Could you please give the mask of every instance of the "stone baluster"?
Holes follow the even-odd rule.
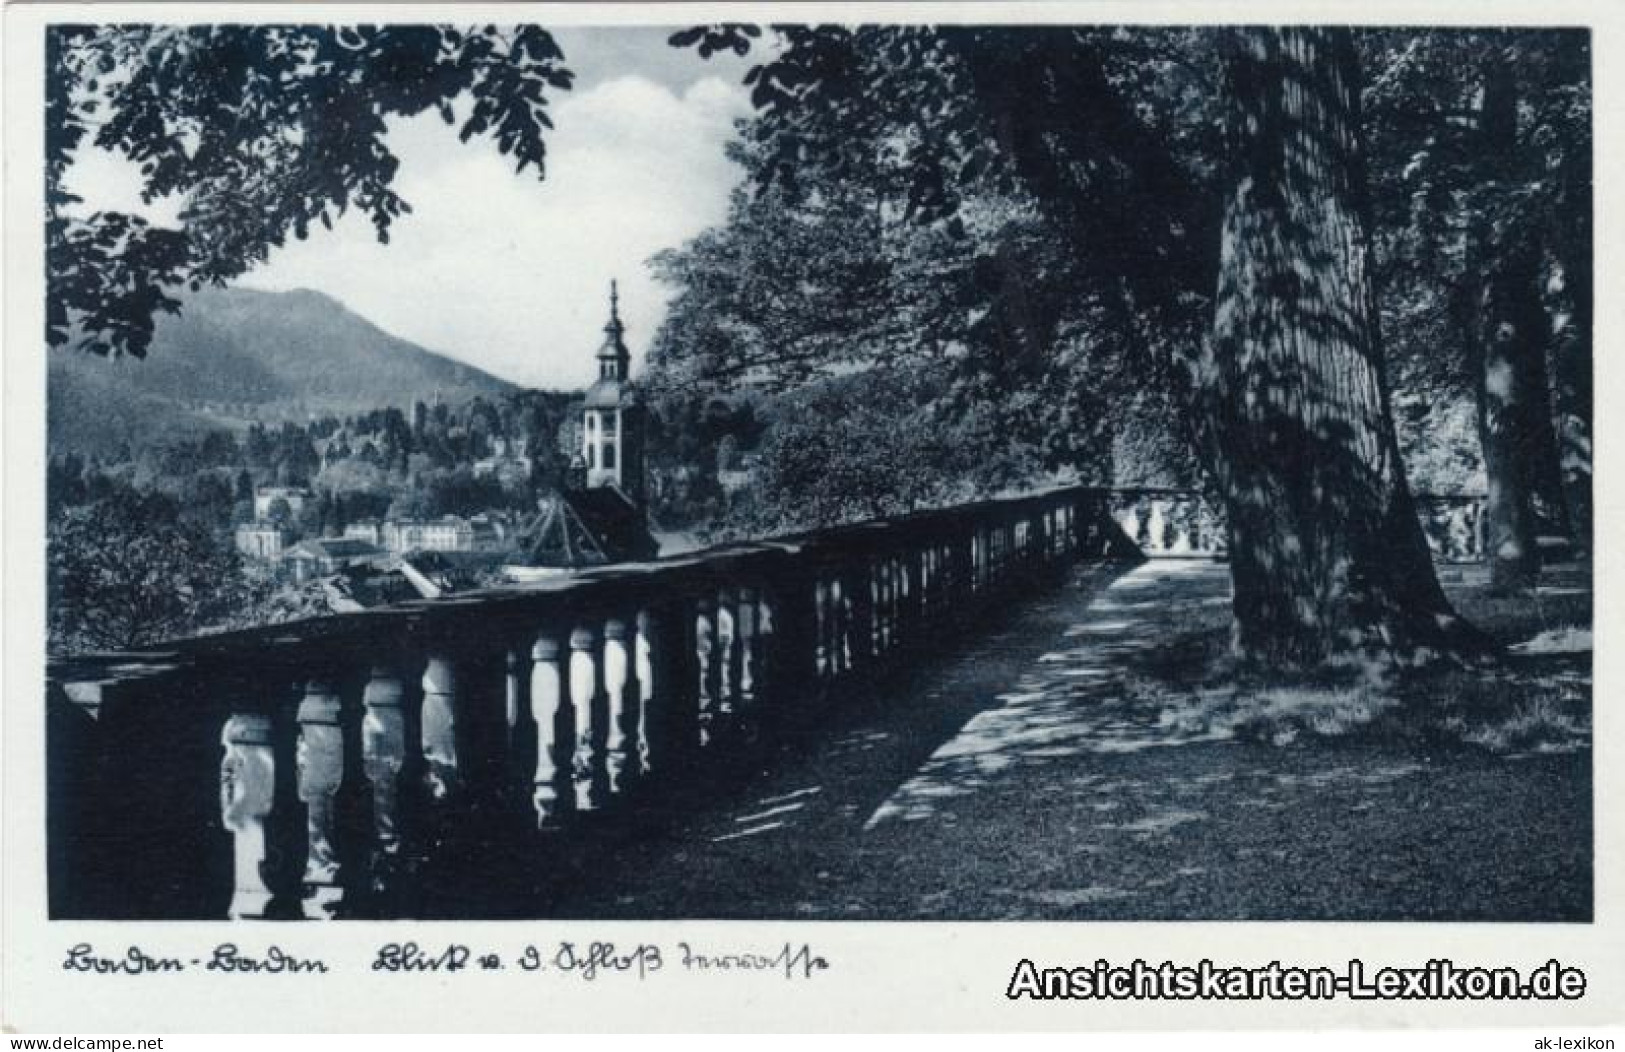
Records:
[[[750,651],[750,697],[752,708],[760,713],[764,707],[777,704],[775,680],[778,671],[775,662],[779,657],[778,649],[776,595],[769,589],[754,592],[753,618]]]
[[[901,574],[901,585],[903,596],[903,608],[900,620],[900,640],[905,647],[912,647],[918,643],[918,626],[922,616],[921,605],[921,594],[923,590],[922,553],[920,549],[909,546],[902,557]]]
[[[697,714],[698,742],[703,748],[712,744],[718,732],[718,699],[720,672],[714,602],[708,597],[697,600],[694,605],[694,654],[696,665]]]
[[[638,776],[647,775],[663,761],[655,737],[657,733],[657,706],[671,685],[668,681],[669,657],[662,634],[666,626],[661,615],[652,608],[644,608],[638,612],[635,622],[636,634],[633,647],[633,656],[638,697],[636,728],[636,771]]]
[[[525,656],[521,648],[510,648],[505,655],[505,715],[508,745],[510,752],[516,743],[523,703],[523,688],[525,676],[524,664]]]
[[[1119,523],[1123,532],[1130,542],[1138,544],[1140,540],[1139,532],[1140,524],[1137,508],[1131,505],[1123,511],[1119,517]]]
[[[731,589],[721,589],[717,595],[716,608],[717,668],[717,692],[719,722],[725,733],[738,716],[742,660],[737,593]]]
[[[741,587],[738,592],[737,615],[737,644],[739,651],[738,683],[741,708],[748,711],[756,701],[757,680],[761,658],[760,635],[760,605],[757,591],[749,587]]]
[[[629,618],[612,618],[605,623],[604,634],[603,675],[607,707],[606,731],[604,748],[609,792],[625,793],[638,769],[638,752],[635,729],[631,724],[636,717],[632,683],[633,667],[633,621]]]
[[[920,574],[921,588],[919,605],[922,622],[929,624],[934,618],[941,585],[940,574],[941,550],[938,544],[933,543],[920,551]]]
[[[868,574],[872,582],[870,607],[871,635],[871,651],[877,660],[885,654],[887,647],[888,612],[887,599],[887,563],[884,555],[880,555],[871,560]]]
[[[234,891],[228,914],[233,919],[263,917],[273,895],[263,868],[267,862],[266,823],[274,800],[275,774],[271,717],[257,714],[237,714],[227,720],[220,736],[224,751],[221,770],[221,803],[223,823],[234,835]]]
[[[814,584],[812,590],[811,617],[813,666],[816,674],[820,676],[830,675],[828,636],[828,594],[826,582],[819,578]]]
[[[306,808],[308,844],[304,877],[303,910],[306,919],[331,919],[342,904],[341,866],[337,845],[335,800],[344,776],[345,760],[340,716],[341,700],[332,686],[324,681],[310,680],[298,710],[299,736],[296,755],[299,798]]]
[[[901,568],[898,558],[893,554],[886,557],[884,561],[884,647],[888,653],[896,647],[898,639],[899,619],[901,608]]]
[[[1150,506],[1150,512],[1147,525],[1148,537],[1148,551],[1159,554],[1167,552],[1166,536],[1167,524],[1164,510],[1166,502],[1161,499],[1153,499]]]
[[[385,898],[397,890],[403,859],[402,816],[400,812],[401,776],[406,758],[406,740],[402,681],[388,665],[374,665],[363,693],[362,745],[364,774],[371,787],[373,822],[369,886],[374,898]]]
[[[885,652],[885,629],[884,560],[880,558],[865,559],[863,566],[863,594],[865,598],[865,618],[867,629],[868,656],[872,659],[880,657]]]
[[[563,683],[560,642],[556,636],[545,631],[537,635],[531,650],[530,691],[531,714],[536,728],[536,763],[532,778],[532,800],[538,829],[557,822],[561,810],[560,793],[561,748],[559,726],[563,696]]]
[[[852,669],[852,621],[851,598],[838,573],[830,579],[830,596],[832,639],[831,647],[834,674],[839,675]]]
[[[861,669],[871,663],[876,653],[876,634],[872,563],[867,557],[860,557],[846,568],[843,592],[848,598],[850,626],[850,650],[853,668]]]
[[[889,653],[895,647],[897,635],[898,597],[898,567],[895,557],[888,554],[881,562],[883,569],[882,639],[884,652]]]
[[[890,570],[891,596],[889,615],[890,630],[889,635],[889,650],[895,651],[905,638],[905,627],[907,606],[906,585],[906,555],[895,552],[889,559]]]
[[[603,805],[608,780],[602,750],[604,730],[597,717],[600,703],[599,684],[599,667],[596,651],[597,638],[588,625],[578,625],[570,635],[569,689],[574,723],[574,751],[572,769],[575,808],[579,813],[595,810]]]
[[[930,625],[935,605],[934,601],[938,583],[936,571],[938,548],[933,543],[920,548],[917,555],[919,569],[920,591],[918,602],[919,619],[922,625]]]
[[[457,684],[453,663],[445,655],[431,655],[427,660],[422,682],[421,732],[425,787],[432,802],[446,801],[459,793],[462,787],[456,738],[456,706]]]

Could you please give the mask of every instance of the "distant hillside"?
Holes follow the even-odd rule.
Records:
[[[107,454],[124,441],[138,447],[169,435],[210,427],[237,427],[252,419],[272,421],[315,413],[349,413],[439,398],[455,404],[477,395],[498,396],[514,390],[510,383],[386,333],[329,296],[306,290],[279,293],[229,289],[205,291],[187,299],[180,317],[162,317],[147,359],[111,361],[81,354],[51,353],[49,374],[50,442],[52,450]]]

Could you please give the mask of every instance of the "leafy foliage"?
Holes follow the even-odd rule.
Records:
[[[1443,415],[1425,431],[1434,441],[1452,441],[1460,402],[1473,399],[1479,357],[1474,335],[1484,316],[1478,292],[1485,277],[1515,256],[1533,253],[1540,261],[1540,283],[1554,336],[1545,347],[1557,427],[1564,444],[1565,480],[1572,489],[1590,489],[1591,102],[1588,39],[1582,30],[1408,30],[1375,32],[1362,37],[1367,65],[1377,71],[1363,93],[1370,143],[1377,254],[1383,290],[1383,319],[1395,380],[1423,416]],[[1498,66],[1514,82],[1518,100],[1514,124],[1503,141],[1491,146],[1484,123],[1483,100],[1487,75]],[[1440,488],[1466,488],[1480,469],[1476,461],[1438,482]],[[1414,441],[1407,450],[1416,461],[1432,454]]]
[[[173,290],[222,284],[266,259],[270,250],[355,208],[368,215],[381,242],[410,205],[392,188],[399,164],[386,143],[386,120],[436,110],[463,138],[488,137],[523,170],[545,171],[548,92],[570,88],[572,77],[552,36],[540,27],[354,26],[204,24],[200,25],[63,25],[48,32],[46,101],[48,344],[106,355],[146,355],[156,313],[180,309]],[[182,199],[179,230],[155,227],[137,215],[99,211],[84,214],[63,179],[86,140],[139,164],[145,201]]]
[[[1139,39],[1065,31],[981,31],[779,26],[777,50],[748,76],[759,113],[743,126],[733,153],[755,182],[735,194],[726,223],[655,259],[655,270],[677,293],[651,353],[653,387],[725,394],[741,385],[772,394],[759,491],[746,517],[750,528],[863,513],[963,497],[967,478],[986,488],[1066,474],[1110,482],[1118,436],[1133,434],[1122,473],[1138,482],[1189,480],[1192,471],[1181,417],[1182,359],[1192,352],[1203,301],[1201,266],[1171,265],[1162,254],[1186,243],[1176,212],[1195,209],[1192,187],[1208,176],[1189,135],[1160,132],[1200,100],[1201,60],[1168,60],[1187,42],[1154,34]],[[1065,115],[1051,85],[1025,110],[1013,95],[1036,86],[1023,67],[1036,56],[1083,63],[1112,81],[1154,77],[1168,88],[1153,105],[1124,109],[1113,92],[1077,95]],[[795,464],[811,448],[846,464],[860,492],[884,495],[845,502],[794,489],[796,478],[817,489],[828,479]],[[848,428],[868,419],[889,421],[893,434],[861,434],[836,449],[833,415],[820,408],[832,389],[843,393]],[[738,27],[704,27],[674,36],[673,44],[744,51],[753,37]],[[911,431],[955,438],[964,447],[951,459],[908,444]],[[1140,150],[1152,147],[1168,165],[1148,181]],[[1084,129],[1098,105],[1112,120]],[[976,471],[983,463],[1005,465],[1003,474]],[[882,486],[888,472],[912,474]],[[935,471],[931,487],[914,475]]]
[[[166,497],[123,489],[89,504],[64,508],[51,520],[48,537],[50,645],[66,649],[117,649],[189,634],[214,620],[230,616],[243,605],[245,587],[236,556],[200,526],[184,521],[176,504]]]

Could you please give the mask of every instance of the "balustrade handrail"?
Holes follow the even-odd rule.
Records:
[[[923,509],[896,516],[822,528],[757,540],[727,542],[695,551],[643,561],[580,569],[557,577],[474,589],[435,598],[414,598],[371,609],[318,615],[279,623],[180,638],[122,649],[53,656],[48,660],[47,679],[53,682],[115,680],[132,676],[161,675],[199,664],[222,664],[308,646],[318,641],[327,647],[425,628],[435,619],[476,606],[493,615],[527,616],[543,605],[588,600],[595,594],[654,586],[664,589],[735,572],[743,564],[764,566],[796,558],[815,563],[823,556],[849,554],[851,545],[878,550],[890,543],[907,543],[919,533],[996,513],[1012,513],[1068,495],[1077,498],[1105,496],[1115,499],[1170,498],[1204,499],[1199,489],[1147,486],[1110,487],[1065,484],[1011,496],[985,498],[944,508]],[[1445,501],[1482,502],[1484,494],[1421,492],[1414,494],[1416,502]]]
[[[732,541],[670,556],[580,569],[553,577],[460,591],[436,598],[414,598],[366,610],[341,612],[124,648],[51,657],[46,677],[55,682],[169,672],[198,663],[221,664],[316,643],[332,646],[426,626],[431,620],[477,607],[490,614],[524,616],[545,605],[586,600],[601,592],[623,592],[649,586],[684,588],[739,571],[743,564],[769,564],[797,558],[814,563],[827,554],[847,554],[854,543],[867,550],[912,540],[935,525],[945,525],[998,512],[1016,512],[1069,494],[1080,497],[1107,491],[1101,487],[1061,485],[1012,496],[986,498],[944,508],[922,509],[896,516],[815,529],[758,540]]]

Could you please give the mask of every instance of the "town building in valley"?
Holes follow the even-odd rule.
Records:
[[[279,560],[294,538],[293,532],[278,524],[262,521],[239,524],[234,530],[234,541],[237,551],[248,558],[269,561]]]
[[[281,559],[287,575],[298,584],[334,574],[353,566],[370,562],[387,554],[374,545],[352,538],[321,538],[304,540],[290,547]]]

